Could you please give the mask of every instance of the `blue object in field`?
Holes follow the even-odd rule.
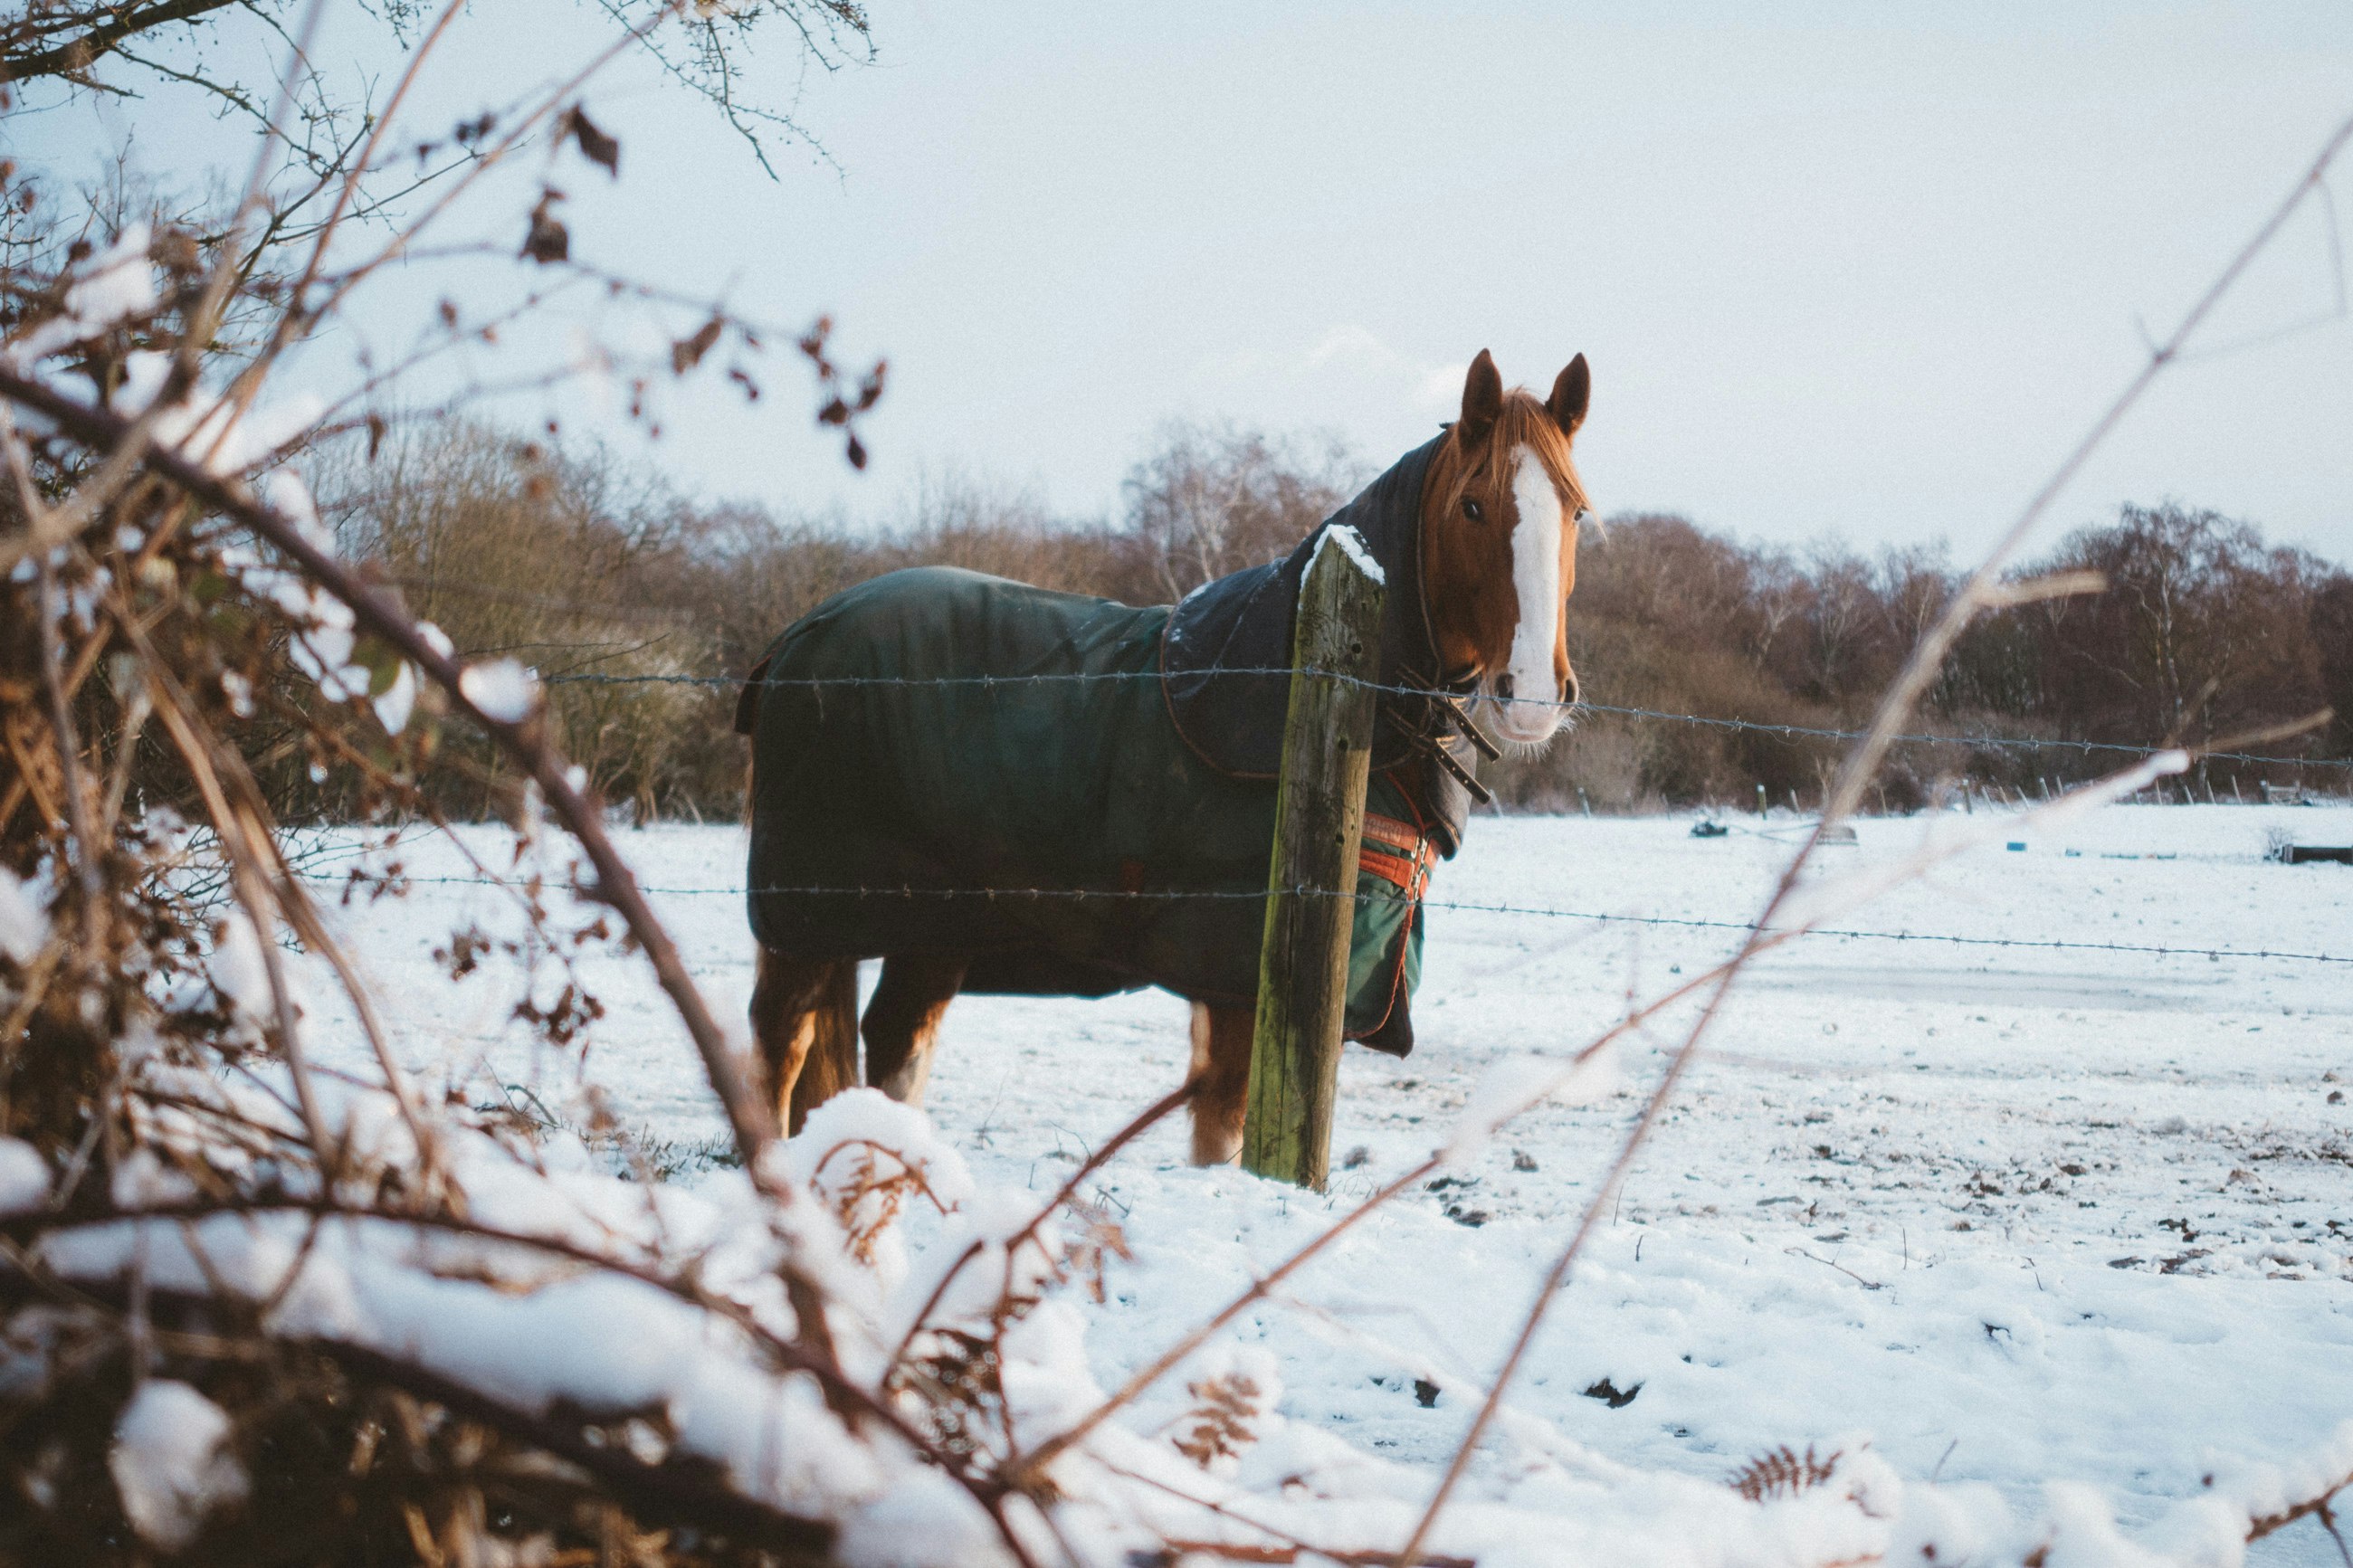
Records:
[[[2010,841],[2006,847],[2009,851],[2017,852],[2023,852],[2027,847],[2023,841]]]

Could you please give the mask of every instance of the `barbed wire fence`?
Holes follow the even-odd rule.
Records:
[[[980,900],[993,902],[1148,904],[1191,900],[1262,900],[1280,889],[1267,888],[1150,889],[1112,887],[699,886],[644,886],[644,893],[668,897],[785,898],[920,901]],[[2226,960],[2353,964],[2353,953],[2174,943],[2144,943],[1822,927],[1809,936],[1994,950],[2041,950]],[[798,689],[958,689],[988,694],[1083,682],[1160,679],[1157,669],[912,677],[891,676],[763,677],[761,685]],[[1613,925],[1756,933],[1758,927],[1745,921],[1427,897],[1416,900],[1420,910]],[[1863,732],[1754,721],[1641,708],[1530,698],[1488,699],[1483,701],[1847,742],[1862,739]],[[2156,757],[2175,748],[2071,739],[1915,732],[1891,737],[1897,743],[2062,752],[2133,759]],[[681,686],[737,690],[745,678],[716,675],[569,673],[545,678],[543,684],[631,688]],[[2353,769],[2353,760],[2217,749],[2201,756],[2260,765]],[[1362,687],[1382,695],[1449,699],[1456,694],[1334,675],[1335,682]],[[504,879],[480,875],[460,877],[400,876],[406,886],[505,886]],[[1289,668],[1223,670],[1232,677],[1290,678]],[[1299,897],[1363,898],[1330,889],[1300,886],[1286,890]],[[309,870],[304,879],[325,885],[345,880],[345,877]]]

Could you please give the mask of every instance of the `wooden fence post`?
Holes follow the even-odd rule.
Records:
[[[1352,530],[1327,530],[1308,568],[1298,607],[1265,921],[1243,1153],[1243,1165],[1255,1173],[1320,1190],[1326,1185],[1360,843],[1374,722],[1374,694],[1366,683],[1377,678],[1384,580]]]

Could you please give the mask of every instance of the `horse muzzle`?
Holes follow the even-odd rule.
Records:
[[[1507,672],[1498,674],[1489,685],[1490,727],[1499,741],[1519,748],[1542,746],[1558,731],[1567,711],[1577,700],[1577,685],[1572,671],[1562,692],[1525,696],[1517,690],[1514,677]]]

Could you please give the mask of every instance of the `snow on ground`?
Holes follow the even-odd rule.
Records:
[[[2323,1441],[2353,1404],[2353,964],[1812,936],[1766,959],[1745,982],[1531,1355],[1513,1404],[1613,1459],[1716,1479],[1771,1446],[1870,1447],[1905,1475],[1989,1482],[2031,1510],[2049,1479],[2097,1484],[2129,1524],[2198,1489],[2217,1461],[2279,1459]],[[1324,1197],[1185,1165],[1181,1127],[1162,1127],[1105,1172],[1097,1194],[1134,1247],[1100,1308],[1082,1301],[1097,1376],[1107,1387],[1440,1140],[1483,1068],[1504,1055],[1572,1050],[1641,997],[1724,956],[1733,931],[1435,910],[1410,1059],[1351,1050],[1342,1070],[1334,1190]],[[1373,1217],[1239,1330],[1278,1359],[1286,1415],[1434,1475],[1678,1031],[1669,1016],[1624,1054],[1621,1092],[1522,1118],[1481,1159]],[[1959,861],[1835,924],[1854,931],[2353,955],[2353,868],[2267,862],[2266,836],[2353,843],[2353,809],[2126,806]],[[966,997],[949,1012],[929,1109],[982,1182],[1050,1190],[1094,1143],[1179,1080],[1187,1051],[1182,1004],[1146,993],[1097,1002]],[[1729,837],[1695,840],[1689,817],[1480,819],[1433,899],[1736,923],[1752,916],[1791,848],[1794,823],[1735,818]],[[411,1066],[468,1095],[578,1114],[577,1067],[512,1024],[514,973],[495,963],[452,989],[430,956],[456,927],[512,928],[492,889],[421,881],[405,903],[356,904],[341,917],[391,1007]],[[605,1005],[586,1072],[649,1149],[708,1148],[723,1130],[691,1052],[643,966],[600,954],[582,965]],[[737,829],[666,826],[622,840],[715,1005],[739,1016],[752,979],[740,899],[742,862]],[[1858,847],[1823,851],[1833,868],[1901,856],[1924,832],[1922,818],[1863,821]],[[2336,1561],[2325,1536],[2303,1525],[2258,1549],[2270,1563]],[[447,843],[410,839],[398,855],[414,878],[468,874]],[[1494,1441],[1473,1489],[1507,1497],[1531,1467]],[[1181,1382],[1135,1412],[1144,1427],[1177,1413]],[[357,1068],[356,1037],[331,1030]]]

